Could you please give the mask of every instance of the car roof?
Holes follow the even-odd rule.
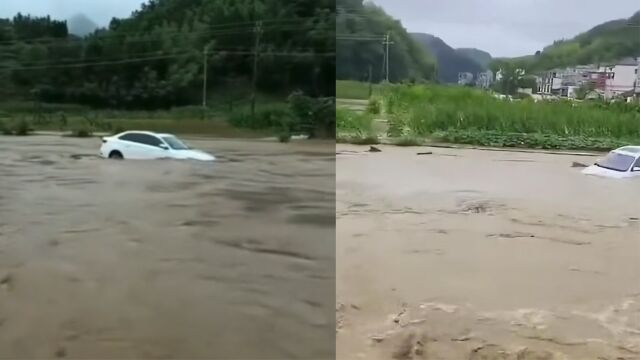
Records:
[[[640,156],[640,146],[625,146],[614,150],[614,152],[616,152],[622,154],[636,157]]]
[[[148,131],[133,130],[130,130],[123,132],[116,135],[118,137],[126,134],[133,133],[143,134],[155,136],[172,136],[174,135],[163,133],[159,133]]]

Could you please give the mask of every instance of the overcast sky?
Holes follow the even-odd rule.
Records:
[[[18,12],[40,16],[49,15],[54,18],[61,19],[65,19],[82,12],[99,25],[106,26],[113,17],[127,17],[145,1],[141,0],[0,0],[0,17],[12,17]]]
[[[473,47],[490,52],[494,57],[530,55],[561,38],[570,38],[603,22],[621,18],[628,18],[640,9],[640,0],[458,0],[372,0],[382,7],[392,16],[401,20],[405,28],[412,32],[420,32],[429,33],[441,38],[452,47]]]

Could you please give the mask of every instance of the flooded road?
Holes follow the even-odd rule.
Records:
[[[421,149],[382,147],[381,153],[363,153],[364,147],[339,145],[337,159],[337,351],[340,359],[640,359],[640,204],[636,195],[640,188],[639,179],[617,180],[587,177],[571,166],[572,162],[592,163],[595,158],[578,156],[443,149],[432,149],[432,155],[416,156]]]
[[[0,358],[175,358],[278,359],[287,358],[326,359],[334,357],[335,247],[335,157],[332,143],[282,143],[186,139],[192,146],[214,153],[220,160],[216,164],[168,161],[111,161],[88,157],[70,157],[74,154],[97,154],[99,139],[76,139],[34,135],[26,138],[0,137],[0,335]]]

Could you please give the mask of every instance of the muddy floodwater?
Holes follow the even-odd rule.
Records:
[[[191,145],[217,155],[219,162],[205,163],[170,161],[111,161],[89,156],[97,153],[100,139],[74,139],[55,136],[0,137],[0,358],[61,358],[146,359],[155,358],[212,359],[325,359],[334,357],[335,323],[335,155],[332,143],[296,142],[282,145],[276,142],[186,139]]]
[[[584,176],[572,162],[592,163],[595,157],[453,149],[426,149],[381,147],[382,153],[367,153],[367,148],[339,145],[337,159],[337,285],[336,327],[338,359],[506,359],[521,360],[544,359],[640,359],[640,179],[616,180]],[[417,152],[427,150],[434,154],[418,156]]]

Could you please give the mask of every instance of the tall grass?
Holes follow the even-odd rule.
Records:
[[[498,99],[485,92],[467,88],[436,86],[403,86],[389,87],[385,93],[385,112],[389,114],[390,136],[399,136],[410,134],[418,136],[428,136],[437,131],[461,130],[494,131],[505,133],[525,133],[550,134],[569,137],[574,136],[608,138],[606,137],[640,139],[640,107],[627,105],[608,105],[585,103],[574,103],[563,101],[535,103],[529,100],[511,102]]]
[[[336,80],[336,97],[343,99],[364,100],[369,99],[369,84],[362,82],[347,80]],[[372,95],[379,95],[384,87],[378,84],[372,84]]]
[[[357,112],[339,107],[336,110],[336,129],[339,141],[363,144],[375,144],[379,142],[377,134],[374,127],[374,119],[372,114],[368,113]]]

